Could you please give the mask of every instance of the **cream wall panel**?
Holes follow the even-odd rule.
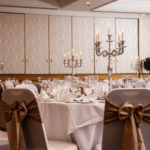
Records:
[[[94,71],[94,36],[93,38],[94,34],[93,31],[94,31],[93,27],[94,19],[91,17],[73,17],[73,22],[72,20],[73,26],[73,46],[76,54],[77,52],[79,55],[81,51],[82,53],[83,57],[83,63],[81,68],[78,68],[74,70],[74,73],[93,73]]]
[[[3,61],[4,63],[4,68],[0,73],[9,74],[13,74],[18,73],[16,74],[24,73],[24,63],[22,60],[24,57],[24,15],[20,14],[6,14],[0,13],[0,61]]]
[[[27,58],[26,65],[26,73],[29,74],[45,74],[49,73],[49,66],[48,57],[49,59],[48,52],[48,16],[46,15],[27,15],[25,16],[25,20],[26,42],[26,60]]]
[[[110,24],[112,37],[113,42],[111,46],[112,49],[116,48],[115,47],[115,19],[111,18],[95,18],[95,35],[98,32],[100,32],[100,41],[102,42],[101,44],[102,50],[100,51],[107,50],[108,50],[108,43],[106,42],[108,39],[108,27]],[[96,69],[96,73],[107,73],[107,67],[108,61],[108,57],[98,56],[96,54],[96,61],[95,65]],[[114,62],[114,58],[112,58],[112,62],[113,72],[115,72]]]
[[[146,57],[150,57],[150,14],[149,16],[148,14],[144,17],[141,16],[140,21],[140,57],[141,59],[145,59]],[[144,69],[143,72],[147,73],[149,72]]]
[[[49,17],[50,21],[50,56],[51,60],[50,65],[50,73],[55,74],[67,73],[71,73],[71,69],[65,68],[63,64],[64,54],[71,50],[71,17],[65,16],[51,16]]]
[[[125,43],[126,47],[124,51],[124,54],[120,56],[118,56],[118,62],[117,66],[118,70],[118,73],[132,73],[136,72],[135,68],[136,58],[138,54],[138,28],[137,19],[116,19],[116,35],[117,35],[123,30],[124,30],[125,36]],[[131,59],[132,57],[132,61]],[[131,64],[132,62],[132,66]],[[117,39],[117,36],[116,37]]]

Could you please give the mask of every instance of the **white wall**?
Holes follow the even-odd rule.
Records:
[[[70,51],[73,46],[77,52],[82,51],[84,56],[83,61],[83,67],[74,71],[77,73],[107,73],[107,59],[102,57],[97,57],[94,61],[94,47],[95,33],[100,30],[102,37],[103,47],[107,50],[106,39],[107,28],[111,21],[109,20],[114,20],[111,26],[113,33],[114,39],[113,37],[114,42],[111,48],[117,48],[117,43],[116,45],[118,31],[122,28],[121,25],[118,26],[117,23],[119,20],[119,24],[123,25],[126,31],[125,33],[128,37],[126,43],[127,48],[128,50],[127,55],[118,56],[118,60],[115,65],[115,62],[113,58],[113,73],[133,73],[136,71],[131,66],[131,61],[130,59],[132,55],[132,65],[134,65],[138,54],[138,39],[137,35],[138,31],[138,19],[140,19],[140,52],[141,58],[149,55],[149,33],[148,35],[149,27],[149,16],[143,18],[139,14],[119,13],[102,13],[86,12],[64,11],[43,10],[39,9],[11,8],[6,8],[0,7],[0,11],[2,12],[21,13],[25,13],[29,15],[28,13],[36,14],[36,16],[42,16],[37,14],[43,14],[43,18],[45,16],[49,16],[47,22],[46,20],[47,27],[43,25],[43,29],[34,30],[41,35],[41,39],[43,38],[42,34],[43,35],[48,37],[43,41],[49,41],[42,46],[41,45],[41,52],[37,58],[40,58],[43,52],[44,57],[43,58],[44,63],[40,62],[39,69],[35,69],[25,61],[25,68],[20,67],[23,71],[20,73],[34,73],[38,74],[47,73],[55,73],[71,73],[70,69],[63,68],[63,56],[69,49]],[[12,71],[10,72],[6,70],[5,71],[1,71],[1,73],[19,73],[21,72]],[[25,40],[29,40],[26,32],[29,30],[25,30],[22,36],[25,34]],[[26,41],[22,47],[26,50],[28,47]],[[34,52],[28,55],[34,60]],[[42,48],[45,44],[47,50],[44,52]],[[25,24],[26,26],[26,17],[22,14]],[[104,21],[105,19],[105,23],[100,24],[99,20]],[[35,26],[38,24],[38,21],[34,22]],[[46,33],[42,33],[47,30],[48,34],[47,36]],[[36,42],[40,41],[40,37],[38,40],[36,37]],[[0,52],[2,52],[2,47],[0,47]],[[37,59],[35,59],[36,64],[38,64]],[[7,54],[3,53],[3,55],[9,55],[7,52]],[[44,68],[40,69],[44,64]],[[125,27],[127,23],[129,26]],[[58,23],[55,24],[56,20]],[[68,18],[67,20],[63,18]],[[122,18],[122,23],[120,22]],[[61,34],[59,37],[59,32]],[[33,63],[35,61],[30,61]],[[58,30],[58,34],[56,34]],[[2,41],[1,37],[0,41]],[[59,23],[60,19],[60,25]],[[24,55],[24,53],[21,54]],[[44,71],[41,70],[44,69]]]

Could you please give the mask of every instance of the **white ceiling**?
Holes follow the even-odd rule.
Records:
[[[37,0],[0,0],[0,5],[3,6],[16,7],[14,6],[19,7],[28,7],[32,8],[30,7],[34,8],[32,7],[39,8],[49,8],[53,9],[57,8],[57,4],[56,3],[54,4],[47,3]]]
[[[7,7],[32,8],[49,9],[64,10],[83,11],[95,11],[114,12],[124,12],[143,13],[150,13],[150,0],[0,0],[0,7]],[[90,6],[86,6],[86,4],[84,4],[88,1],[92,3],[91,4]]]
[[[107,11],[114,12],[126,12],[141,13],[150,13],[150,0],[118,0],[114,2],[104,6],[98,8],[93,11],[105,11],[109,12]]]
[[[98,7],[109,3],[117,0],[0,0],[0,6],[3,7],[20,7],[33,8],[50,9],[69,10],[86,11],[90,11]],[[90,6],[87,6],[85,3],[88,1],[92,3],[91,4]]]
[[[35,0],[0,0],[0,5],[3,6],[8,6],[12,7],[10,6],[15,7],[13,6],[22,7],[31,7],[46,8],[53,8],[51,9],[56,8],[57,8],[57,6],[50,4],[45,3],[41,1]]]

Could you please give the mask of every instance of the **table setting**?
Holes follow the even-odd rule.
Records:
[[[97,78],[93,78],[87,77],[84,81],[77,78],[75,80],[71,80],[67,78],[64,80],[60,80],[56,79],[52,81],[50,80],[40,80],[39,84],[41,85],[40,93],[34,83],[24,82],[20,84],[16,84],[14,88],[26,88],[32,91],[36,98],[38,103],[41,116],[43,122],[45,127],[47,136],[49,140],[55,140],[68,141],[77,143],[80,150],[95,150],[96,145],[101,145],[102,140],[103,126],[103,119],[105,103],[105,98],[109,92],[108,80],[98,80]],[[111,81],[112,85],[112,89],[123,88],[150,88],[150,80],[146,78],[146,79],[131,78],[125,77]],[[11,84],[6,81],[7,88],[12,88]]]

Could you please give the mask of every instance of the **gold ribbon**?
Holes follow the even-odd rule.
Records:
[[[144,142],[142,135],[141,128],[141,124],[142,120],[147,122],[150,123],[150,104],[146,105],[147,106],[142,106],[142,104],[139,104],[135,106],[130,102],[126,102],[122,105],[120,107],[114,104],[113,104],[106,100],[105,112],[104,119],[104,123],[106,124],[116,120],[120,120],[124,122],[124,126],[122,140],[122,146],[121,150],[146,150]]]
[[[16,101],[10,105],[6,104],[2,101],[0,103],[0,110],[1,108],[4,112],[5,119],[6,123],[6,127],[9,132],[10,130],[10,135],[9,139],[10,147],[11,150],[19,150],[23,143],[26,148],[26,145],[24,137],[22,128],[22,124],[23,120],[27,117],[29,117],[35,120],[36,121],[41,123],[41,119],[40,117],[38,108],[36,100],[34,99],[28,104],[27,104],[24,102],[20,102]],[[20,137],[22,137],[21,141],[20,142]],[[10,126],[8,125],[9,123],[10,125]]]

